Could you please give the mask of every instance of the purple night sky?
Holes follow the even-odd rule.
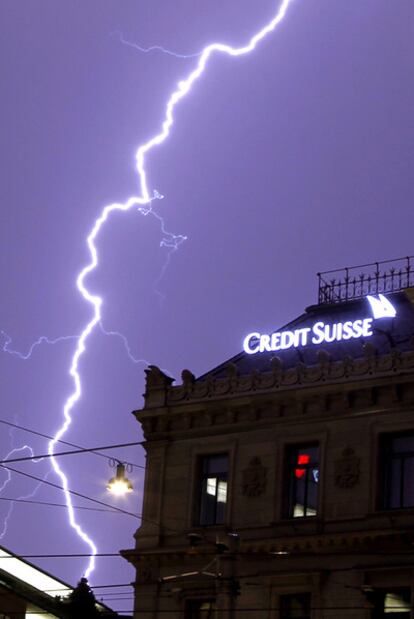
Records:
[[[162,279],[155,285],[168,256],[158,219],[132,211],[114,214],[99,238],[100,268],[86,280],[90,289],[104,298],[103,328],[124,333],[135,357],[162,366],[179,380],[183,367],[199,376],[239,351],[244,334],[255,329],[269,333],[316,301],[316,271],[413,254],[414,196],[414,3],[410,0],[293,0],[283,23],[250,55],[238,58],[214,55],[204,75],[176,110],[176,122],[169,140],[147,157],[148,184],[166,197],[153,204],[169,231],[189,237],[173,255]],[[1,190],[1,245],[2,295],[0,329],[12,337],[9,347],[26,353],[39,336],[78,335],[92,314],[75,287],[76,275],[88,261],[85,239],[103,206],[138,193],[134,156],[136,148],[159,130],[167,98],[176,84],[194,68],[198,58],[179,59],[156,51],[144,53],[121,43],[119,35],[141,46],[160,45],[180,53],[195,53],[213,40],[241,46],[275,14],[279,0],[98,0],[57,2],[53,0],[2,0],[0,7],[2,89]],[[74,411],[74,422],[63,439],[86,447],[141,440],[140,428],[129,411],[141,407],[145,362],[132,363],[121,339],[95,332],[81,361],[83,398]],[[67,372],[76,342],[72,339],[52,346],[41,344],[27,361],[1,351],[1,419],[53,435],[62,423],[62,407],[73,386]],[[81,553],[88,550],[67,524],[66,509],[15,502],[6,533],[3,525],[11,503],[0,499],[0,543],[19,555]],[[72,489],[139,514],[141,508],[143,469],[133,468],[134,493],[126,499],[111,499],[104,486],[113,473],[105,460],[92,454],[60,458]],[[138,520],[124,515],[78,510],[78,520],[104,554],[133,546]],[[121,558],[100,558],[90,584],[128,583],[134,572]],[[29,442],[37,454],[47,452],[47,440],[1,425],[1,456]],[[86,559],[51,559],[32,560],[73,585],[85,571]],[[36,483],[15,473],[0,497],[16,497],[32,493]],[[48,462],[13,465],[31,474],[59,483]],[[107,453],[142,466],[143,450],[137,447]],[[33,500],[62,503],[62,492],[43,485]],[[124,602],[116,594],[103,599],[115,609],[131,609],[131,593]],[[74,504],[95,506],[75,497]]]

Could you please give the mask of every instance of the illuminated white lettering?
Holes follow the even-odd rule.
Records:
[[[353,324],[354,335],[353,336],[354,338],[358,338],[362,336],[363,332],[362,325],[363,320],[355,320]]]
[[[281,333],[281,349],[286,349],[291,347],[292,345],[296,347],[297,345],[295,342],[295,336],[293,332],[289,331],[286,331]]]
[[[350,321],[346,321],[343,326],[343,334],[342,338],[345,340],[351,339],[353,336],[352,322]]]
[[[311,328],[307,327],[305,328],[299,329],[297,332],[300,339],[300,340],[297,345],[301,345],[303,346],[307,344],[307,340],[308,334],[311,330]]]
[[[271,347],[272,351],[278,351],[280,348],[280,344],[281,334],[279,333],[273,333],[271,337]]]
[[[384,296],[379,294],[380,300],[368,297],[375,317],[366,318],[328,324],[321,321],[314,323],[312,327],[303,327],[292,331],[288,330],[274,333],[270,335],[254,332],[247,335],[243,342],[243,349],[248,354],[254,354],[258,352],[269,352],[294,348],[307,345],[309,340],[308,334],[311,333],[311,344],[331,343],[336,341],[349,340],[353,338],[369,337],[373,335],[373,322],[375,318],[392,317],[396,316],[396,310]]]
[[[243,342],[243,350],[248,354],[254,354],[258,352],[259,351],[259,347],[260,333],[254,333],[247,335]],[[257,342],[256,346],[253,349],[251,346],[251,340],[256,340]]]
[[[325,325],[324,329],[325,337],[324,341],[328,342],[328,343],[332,342],[336,340],[337,326],[336,324],[332,325]]]
[[[373,335],[372,326],[373,319],[371,318],[367,318],[363,320],[363,336],[366,337]]]
[[[318,322],[313,326],[312,331],[315,337],[312,337],[312,343],[315,344],[320,344],[324,339],[324,323],[322,322]]]
[[[271,352],[271,348],[270,343],[271,336],[269,335],[264,334],[260,336],[260,342],[259,351],[261,352],[268,351],[266,352]]]

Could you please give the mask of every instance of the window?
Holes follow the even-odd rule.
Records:
[[[226,454],[204,456],[201,460],[201,492],[200,505],[199,524],[203,526],[224,524],[225,518],[225,512],[227,500],[228,455]]]
[[[383,492],[380,501],[381,507],[388,509],[410,507],[414,507],[414,433],[394,435],[383,436],[380,454],[380,468],[382,471],[383,482],[382,487]]]
[[[317,513],[319,470],[319,447],[315,445],[296,446],[289,449],[288,454],[288,478],[286,514],[287,517],[304,517],[315,516]]]
[[[187,600],[185,608],[185,619],[214,619],[215,613],[215,605],[214,600]]]
[[[302,594],[284,595],[280,596],[280,619],[310,619],[311,615],[311,595],[308,593],[300,593]]]
[[[410,588],[399,588],[387,590],[375,590],[373,593],[373,604],[372,619],[409,619],[411,615],[411,599]]]

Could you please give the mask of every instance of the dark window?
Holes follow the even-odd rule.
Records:
[[[319,448],[317,445],[293,446],[288,451],[288,468],[286,517],[304,517],[315,516],[317,513],[318,493],[319,471]]]
[[[303,594],[284,595],[280,596],[280,619],[310,619],[311,615],[311,595],[308,593],[301,593]]]
[[[372,612],[372,619],[408,619],[411,614],[411,595],[410,588],[399,588],[387,590],[375,590],[372,594],[372,601],[374,608]]]
[[[213,600],[187,600],[185,608],[185,619],[214,619],[215,604]]]
[[[380,452],[380,469],[382,470],[383,482],[382,487],[383,491],[380,502],[381,507],[388,509],[410,507],[414,507],[414,433],[409,434],[389,435],[383,437]]]
[[[225,521],[225,514],[227,499],[228,458],[227,454],[205,456],[201,458],[201,488],[200,507],[199,524],[204,526],[208,525],[223,524]]]

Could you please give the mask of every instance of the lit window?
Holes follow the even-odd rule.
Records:
[[[213,600],[187,600],[185,610],[185,619],[213,619],[215,614],[215,604]]]
[[[374,608],[372,614],[372,619],[408,619],[411,615],[411,593],[409,587],[386,590],[375,590],[373,594],[373,604]]]
[[[288,450],[288,461],[287,500],[286,513],[287,517],[308,517],[317,515],[319,471],[319,449],[317,445],[307,445],[303,446],[296,446]]]
[[[397,508],[414,507],[414,433],[409,434],[389,435],[382,438],[382,448],[380,451],[380,468],[382,472],[383,484],[382,486],[381,507],[388,509]]]
[[[311,615],[311,595],[308,593],[299,593],[301,594],[284,595],[280,596],[280,619],[310,619]]]
[[[201,459],[201,490],[200,511],[199,524],[205,526],[219,524],[223,524],[225,520],[225,512],[227,500],[228,455],[224,454],[214,455],[206,456]]]

